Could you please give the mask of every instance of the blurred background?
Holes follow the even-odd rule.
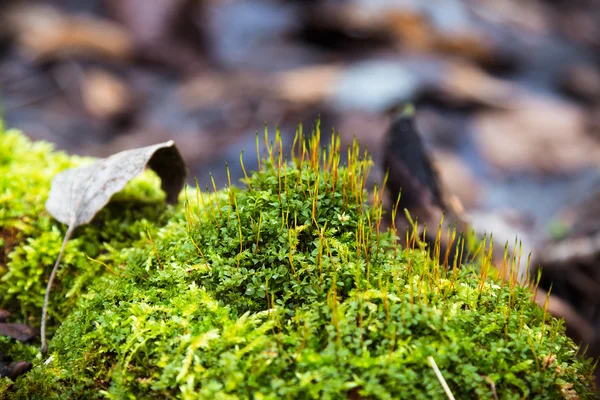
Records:
[[[416,105],[418,127],[439,168],[445,187],[459,198],[466,210],[502,211],[503,217],[535,231],[558,228],[550,220],[565,203],[575,202],[600,185],[600,1],[594,0],[487,0],[469,1],[447,0],[312,0],[64,0],[30,1],[4,0],[0,6],[0,100],[6,126],[22,129],[30,138],[50,141],[68,152],[102,157],[126,149],[174,139],[203,188],[211,171],[220,187],[225,183],[225,161],[233,168],[234,178],[240,178],[239,153],[245,148],[246,165],[255,165],[255,132],[278,125],[288,142],[300,122],[308,132],[320,115],[323,131],[339,130],[347,143],[355,136],[379,161],[381,141],[390,121],[386,111],[410,101]]]
[[[225,162],[232,168],[232,179],[240,179],[239,154],[245,148],[245,166],[256,165],[255,132],[279,126],[288,145],[299,122],[308,133],[320,115],[322,132],[339,131],[347,144],[355,135],[380,166],[383,137],[389,125],[389,111],[411,101],[416,107],[417,126],[449,192],[460,202],[473,225],[511,242],[517,234],[525,243],[524,253],[549,243],[566,243],[570,251],[574,240],[584,239],[593,261],[560,266],[552,282],[564,282],[563,298],[584,316],[593,331],[586,340],[593,342],[600,315],[600,276],[594,268],[600,267],[600,114],[600,0],[310,0],[60,0],[34,1],[3,0],[0,4],[0,100],[5,126],[18,128],[34,140],[46,140],[71,153],[104,157],[118,151],[174,139],[203,188],[212,173],[220,187],[226,183]],[[566,282],[575,267],[583,270],[576,283]],[[374,170],[372,179],[381,179],[382,169]]]

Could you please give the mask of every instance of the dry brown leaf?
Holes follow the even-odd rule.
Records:
[[[226,101],[228,95],[231,96],[231,93],[235,93],[236,79],[229,78],[221,74],[211,73],[203,73],[203,74],[187,81],[180,85],[177,92],[178,98],[183,105],[188,109],[193,109],[221,103]]]
[[[467,58],[479,62],[486,62],[492,60],[496,50],[487,36],[482,32],[471,29],[467,29],[457,32],[437,32],[435,39],[435,50],[445,53]]]
[[[573,172],[581,169],[600,165],[600,144],[586,133],[585,116],[580,109],[568,103],[534,97],[527,97],[515,101],[513,111],[494,111],[479,113],[475,119],[475,141],[483,156],[499,169],[511,172],[533,172],[550,173]]]
[[[80,16],[67,15],[50,6],[26,4],[26,6],[16,7],[7,13],[6,20],[21,47],[35,60],[56,58],[68,54],[89,54],[121,60],[129,58],[133,51],[133,43],[128,32],[118,25],[110,21],[102,19]]]
[[[133,108],[133,96],[128,86],[120,79],[116,76],[100,69],[92,69],[86,73],[82,81],[81,90],[83,101],[86,108],[93,116],[104,120],[116,118],[127,114]]]
[[[399,38],[404,49],[422,52],[447,53],[478,62],[487,62],[493,59],[497,50],[490,39],[484,32],[468,25],[458,30],[444,30],[434,24],[427,14],[421,10],[408,8],[389,9],[382,17],[383,22],[394,35]]]
[[[445,70],[440,84],[440,88],[445,95],[459,102],[473,103],[485,106],[499,108],[509,108],[517,93],[515,87],[508,83],[493,77],[482,70],[473,64],[462,62],[453,62],[448,65]]]
[[[314,104],[325,100],[331,97],[335,90],[335,83],[343,69],[336,65],[321,65],[319,66],[307,67],[281,73],[277,78],[277,82],[279,94],[282,98],[295,103],[309,103]]]
[[[391,32],[401,40],[403,48],[411,50],[422,51],[428,51],[434,46],[435,38],[434,33],[432,28],[424,16],[420,13],[414,10],[393,10],[385,14],[385,22]]]
[[[113,194],[117,193],[133,178],[142,173],[147,166],[154,170],[162,180],[162,188],[166,193],[168,203],[176,203],[180,192],[184,185],[186,174],[186,166],[173,141],[167,142],[141,148],[124,151],[103,159],[98,160],[89,165],[65,170],[53,178],[49,198],[46,203],[46,208],[51,215],[59,221],[69,226],[63,242],[59,255],[51,273],[46,291],[43,310],[41,331],[42,345],[42,353],[46,352],[47,346],[45,334],[47,310],[49,295],[66,243],[76,227],[90,222],[94,217],[109,201]]]

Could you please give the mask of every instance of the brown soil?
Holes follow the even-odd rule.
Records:
[[[8,256],[14,248],[19,243],[20,239],[19,231],[15,229],[11,228],[2,228],[0,231],[0,238],[3,243],[0,247],[0,269],[5,268],[8,262]]]

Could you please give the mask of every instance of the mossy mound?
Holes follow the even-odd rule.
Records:
[[[448,271],[431,262],[423,249],[400,249],[392,232],[378,230],[382,209],[365,205],[364,181],[371,162],[353,146],[348,152],[347,166],[340,166],[339,141],[323,150],[316,135],[309,141],[298,140],[292,163],[284,162],[280,144],[272,146],[256,172],[243,181],[244,189],[229,187],[220,191],[188,190],[177,207],[156,206],[159,196],[157,178],[145,175],[120,195],[127,203],[114,202],[89,225],[80,229],[70,243],[52,302],[55,332],[50,342],[50,358],[44,361],[34,347],[0,339],[1,350],[35,359],[34,370],[16,380],[11,391],[0,387],[0,395],[10,398],[180,398],[184,399],[289,398],[446,398],[427,357],[435,359],[455,398],[593,398],[590,361],[576,357],[577,346],[565,336],[563,325],[531,302],[531,290],[492,277],[485,262],[477,271],[471,266]],[[1,135],[0,149],[0,186],[10,188],[2,209],[20,203],[22,207],[0,221],[0,230],[13,232],[6,265],[0,264],[0,293],[8,296],[1,302],[24,321],[36,323],[42,301],[43,287],[65,230],[45,213],[43,205],[54,172],[83,161],[52,152],[47,145],[32,144],[15,132]],[[26,197],[28,176],[36,180],[36,196]],[[21,184],[6,183],[7,177],[19,177]]]

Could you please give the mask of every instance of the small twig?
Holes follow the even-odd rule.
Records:
[[[99,264],[103,266],[111,273],[117,276],[121,277],[125,277],[126,276],[115,271],[105,263],[99,260],[93,259],[95,258],[89,257],[86,253],[86,258],[91,261]]]
[[[441,385],[449,400],[455,400],[455,398],[441,373],[433,357],[429,356],[427,359],[434,371]]]
[[[41,353],[45,355],[47,351],[46,331],[47,313],[50,292],[61,260],[67,243],[75,228],[75,224],[71,224],[68,229],[66,233],[57,259],[55,263],[48,281],[44,301],[42,313],[41,330]]]
[[[484,378],[486,382],[490,385],[494,399],[494,400],[498,400],[498,396],[497,394],[495,385],[491,378],[490,378],[487,376],[484,377]]]

